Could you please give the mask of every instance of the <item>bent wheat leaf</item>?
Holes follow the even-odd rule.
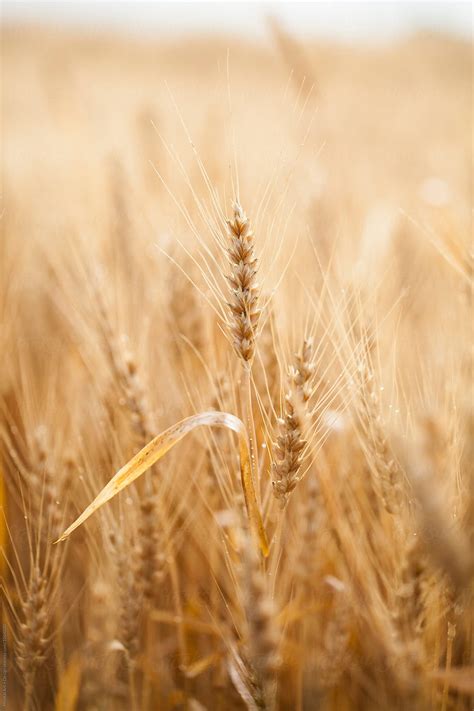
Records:
[[[250,526],[264,556],[268,555],[269,549],[261,515],[258,506],[252,476],[247,432],[242,421],[232,414],[216,411],[210,411],[188,417],[163,432],[152,440],[125,465],[118,471],[87,508],[83,512],[67,529],[56,542],[63,541],[98,509],[144,473],[190,432],[198,427],[204,426],[228,428],[238,434],[239,440],[240,467],[242,484]]]

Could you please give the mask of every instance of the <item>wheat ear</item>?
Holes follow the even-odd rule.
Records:
[[[283,416],[279,421],[279,434],[274,445],[274,460],[272,468],[272,484],[274,494],[278,501],[281,508],[285,507],[289,496],[296,486],[300,478],[299,474],[303,458],[303,454],[307,443],[304,436],[307,426],[305,421],[308,413],[308,406],[312,391],[311,383],[315,368],[312,362],[312,343],[311,339],[306,339],[303,344],[302,353],[295,358],[296,365],[290,369],[290,389],[285,398],[285,404]]]
[[[230,288],[230,299],[228,305],[232,314],[229,325],[236,352],[246,365],[251,364],[255,351],[255,339],[261,312],[259,306],[259,288],[256,280],[257,268],[257,260],[254,247],[254,234],[250,226],[250,222],[239,203],[234,202],[234,218],[227,221],[230,244],[227,250],[231,271],[227,278]]]

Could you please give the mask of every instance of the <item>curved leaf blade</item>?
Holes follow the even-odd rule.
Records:
[[[268,555],[269,549],[263,522],[257,502],[252,475],[247,431],[242,421],[233,414],[216,411],[209,411],[188,417],[167,429],[152,440],[115,474],[97,496],[82,513],[66,530],[56,542],[64,541],[76,529],[81,525],[96,511],[144,473],[159,460],[191,431],[201,426],[216,427],[224,427],[231,430],[239,436],[239,448],[241,479],[250,526],[264,556]]]

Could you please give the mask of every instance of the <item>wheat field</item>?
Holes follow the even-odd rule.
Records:
[[[266,42],[215,36],[167,41],[14,26],[2,27],[2,192],[0,262],[0,456],[2,615],[2,708],[63,711],[276,709],[302,711],[471,710],[474,696],[472,606],[473,471],[472,180],[471,49],[467,42],[440,35],[418,35],[383,47],[300,41],[270,19]]]

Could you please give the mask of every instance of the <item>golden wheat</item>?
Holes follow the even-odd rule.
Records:
[[[474,697],[472,606],[473,479],[472,276],[470,253],[471,150],[469,45],[443,36],[420,36],[388,47],[356,48],[296,40],[274,22],[275,47],[219,37],[170,42],[13,27],[2,28],[2,196],[0,254],[0,522],[4,689],[7,709],[99,711],[267,709],[277,711],[468,711]]]

